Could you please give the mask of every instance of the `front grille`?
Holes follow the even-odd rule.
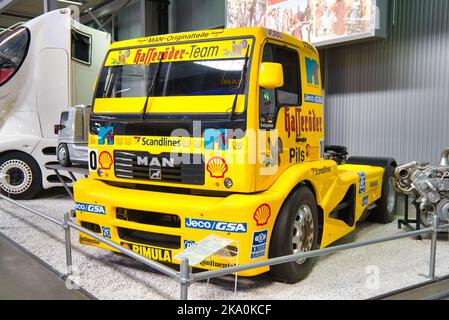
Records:
[[[176,160],[171,158],[170,153],[163,153],[156,155],[145,152],[121,151],[114,151],[114,156],[115,176],[120,178],[167,182],[186,184],[200,185],[204,184],[205,171],[203,157],[200,155],[189,154],[187,163],[180,161],[176,162]]]
[[[128,229],[119,227],[118,230],[118,234],[121,240],[129,241],[134,243],[173,249],[180,249],[181,237],[179,236],[175,236],[149,232]]]
[[[181,220],[177,215],[160,213],[128,209],[120,208],[116,208],[116,218],[122,220],[144,224],[149,225],[153,225],[166,227],[181,228]]]
[[[87,229],[96,233],[100,233],[101,231],[100,225],[92,223],[83,221],[82,220],[81,225],[82,227]]]

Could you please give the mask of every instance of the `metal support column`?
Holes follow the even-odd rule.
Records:
[[[168,7],[171,1],[165,0],[140,0],[140,6],[141,36],[149,36],[168,33]]]
[[[190,284],[189,281],[190,281],[189,277],[190,273],[189,267],[189,263],[187,258],[183,258],[181,261],[180,271],[181,281],[181,290],[180,299],[183,300],[188,300],[188,288]]]
[[[438,219],[439,219],[437,215],[433,215],[433,232],[431,236],[431,250],[430,255],[429,274],[429,278],[434,279],[435,277],[435,271],[436,255],[436,251],[438,232]]]
[[[65,213],[64,216],[64,222],[65,240],[66,260],[66,274],[67,276],[71,275],[73,271],[72,264],[72,259],[71,240],[70,227],[68,223],[70,218],[69,213]]]
[[[56,0],[43,0],[43,9],[44,13],[55,10],[58,8]]]

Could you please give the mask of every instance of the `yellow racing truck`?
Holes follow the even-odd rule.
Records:
[[[390,178],[396,165],[394,159],[382,158],[352,157],[343,162],[332,159],[345,159],[345,147],[332,147],[325,153],[322,85],[318,52],[312,45],[282,33],[263,28],[240,28],[234,29],[211,30],[154,36],[118,42],[111,45],[96,85],[88,138],[89,177],[76,182],[74,189],[77,220],[80,225],[146,257],[164,263],[180,264],[173,256],[211,234],[231,239],[238,243],[238,264],[326,247],[354,230],[358,222],[368,216],[382,223],[390,222],[394,217],[396,195]],[[241,272],[242,276],[253,276],[269,271],[274,279],[291,283],[301,280],[311,270],[314,259],[306,260]],[[217,255],[195,266],[204,270],[231,266],[232,262]],[[78,238],[81,243],[112,250],[107,246],[81,233]]]

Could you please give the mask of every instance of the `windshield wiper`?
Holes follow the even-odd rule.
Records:
[[[142,120],[144,120],[146,113],[148,105],[149,97],[152,96],[153,96],[157,89],[157,85],[159,81],[162,62],[162,60],[164,55],[162,54],[158,64],[157,67],[155,75],[153,78],[151,85],[148,90],[142,114]]]
[[[230,116],[230,122],[231,120],[232,122],[235,111],[238,99],[239,93],[245,91],[246,80],[246,76],[249,58],[249,49],[250,47],[248,43],[247,49],[245,55],[245,59],[244,64],[243,66],[240,80],[235,97],[234,98],[234,99]]]

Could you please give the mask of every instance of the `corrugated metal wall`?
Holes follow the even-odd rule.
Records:
[[[222,0],[170,0],[171,3],[169,11],[169,29],[170,33],[197,30],[201,30],[211,28],[223,27],[225,23],[226,1]]]
[[[396,22],[388,39],[328,49],[323,52],[325,78],[326,134],[328,144],[339,144],[348,146],[352,155],[394,156],[401,163],[415,160],[425,160],[434,163],[438,162],[441,149],[449,144],[449,26],[448,22],[449,0],[397,0]]]

